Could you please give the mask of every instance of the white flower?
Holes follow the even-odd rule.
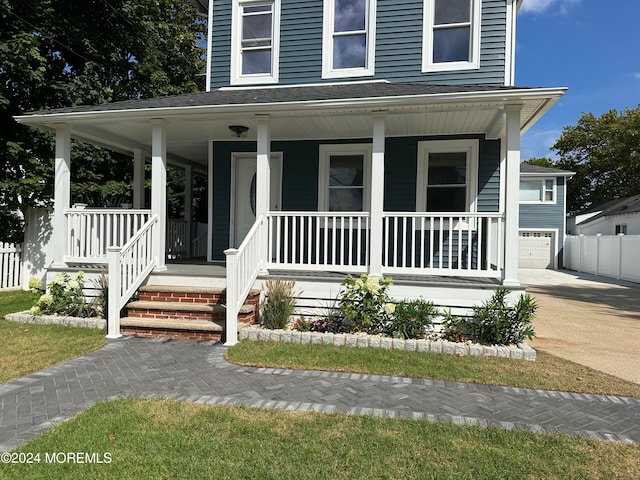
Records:
[[[384,309],[386,314],[389,315],[393,314],[395,311],[396,305],[393,303],[387,303],[386,305],[385,303]]]
[[[42,282],[40,278],[36,277],[31,277],[29,280],[29,288],[32,289],[40,289],[41,285],[42,287]]]
[[[367,280],[365,286],[366,290],[370,292],[371,293],[375,293],[379,290],[380,282],[380,277],[374,276],[370,276]]]
[[[47,294],[44,294],[40,296],[38,303],[46,305],[51,305],[49,304],[53,303],[53,298],[51,295]]]
[[[80,288],[79,282],[76,280],[70,280],[68,284],[69,288],[73,290],[76,290]]]
[[[63,275],[59,273],[58,275],[57,273],[51,283],[62,285],[65,283],[64,277]]]
[[[36,306],[33,306],[30,310],[31,315],[34,316],[38,316],[41,314],[41,310],[40,307]]]
[[[81,280],[84,275],[85,274],[84,271],[81,270],[77,272],[77,278]]]

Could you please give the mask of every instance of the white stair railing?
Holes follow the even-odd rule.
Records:
[[[224,251],[226,258],[226,341],[225,345],[231,346],[237,344],[237,330],[238,314],[248,295],[257,277],[259,271],[265,267],[265,247],[267,239],[267,221],[263,216],[259,216],[238,249],[231,248]]]
[[[120,338],[120,311],[128,300],[156,266],[158,261],[157,252],[154,251],[154,238],[157,233],[158,215],[153,215],[123,247],[111,246],[107,248],[108,266],[108,331],[107,338]]]
[[[192,257],[207,257],[207,248],[208,232],[206,231],[196,237],[192,242]]]

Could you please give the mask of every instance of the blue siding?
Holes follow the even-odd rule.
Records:
[[[328,82],[374,80],[384,79],[395,82],[421,82],[437,84],[504,84],[506,32],[506,2],[502,0],[483,0],[482,17],[480,69],[434,73],[421,73],[422,56],[423,0],[413,0],[389,2],[379,0],[377,6],[375,76],[325,80]],[[322,44],[323,2],[319,0],[281,0],[280,66],[279,70],[280,84],[286,85],[324,82],[322,75]],[[214,5],[214,19],[212,43],[211,89],[215,89],[230,84],[231,14],[232,0],[215,0]]]
[[[564,224],[564,219],[565,215],[564,206],[564,201],[566,192],[565,185],[565,177],[556,177],[556,202],[552,204],[520,204],[519,212],[519,227],[527,229],[557,229],[558,233],[557,238],[557,248],[559,253],[558,264],[560,268],[562,266],[564,237],[565,239]]]
[[[283,152],[282,203],[282,211],[316,211],[318,203],[319,146],[323,144],[342,143],[370,143],[371,139],[364,139],[344,141],[326,140],[300,141],[274,141],[271,148],[273,152]],[[415,211],[416,177],[418,142],[422,141],[450,139],[455,137],[403,137],[405,138],[387,138],[385,156],[385,189],[384,207],[385,211]],[[223,259],[223,252],[229,245],[231,177],[231,153],[236,152],[255,152],[255,142],[237,141],[235,142],[214,142],[213,191],[213,244],[214,258]],[[497,211],[499,207],[499,163],[500,145],[499,141],[485,139],[476,135],[454,138],[478,138],[479,142],[478,211]]]

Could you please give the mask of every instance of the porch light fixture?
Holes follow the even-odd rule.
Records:
[[[248,127],[241,125],[231,125],[228,127],[235,137],[241,138],[246,137],[247,132],[249,129]]]

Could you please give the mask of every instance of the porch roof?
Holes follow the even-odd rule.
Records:
[[[150,151],[151,133],[151,119],[163,118],[167,128],[167,151],[176,163],[202,163],[206,161],[208,140],[234,140],[228,128],[235,123],[249,127],[248,140],[255,139],[256,114],[271,115],[271,139],[276,140],[368,138],[372,136],[373,114],[385,111],[387,115],[387,136],[478,134],[499,138],[504,132],[504,109],[512,104],[521,105],[520,125],[523,132],[535,123],[565,92],[566,88],[537,88],[482,85],[436,85],[375,81],[337,84],[251,88],[224,88],[210,92],[202,92],[165,97],[70,107],[28,113],[15,118],[21,123],[51,131],[61,124],[69,125],[73,137],[119,151],[131,152],[135,149]]]

